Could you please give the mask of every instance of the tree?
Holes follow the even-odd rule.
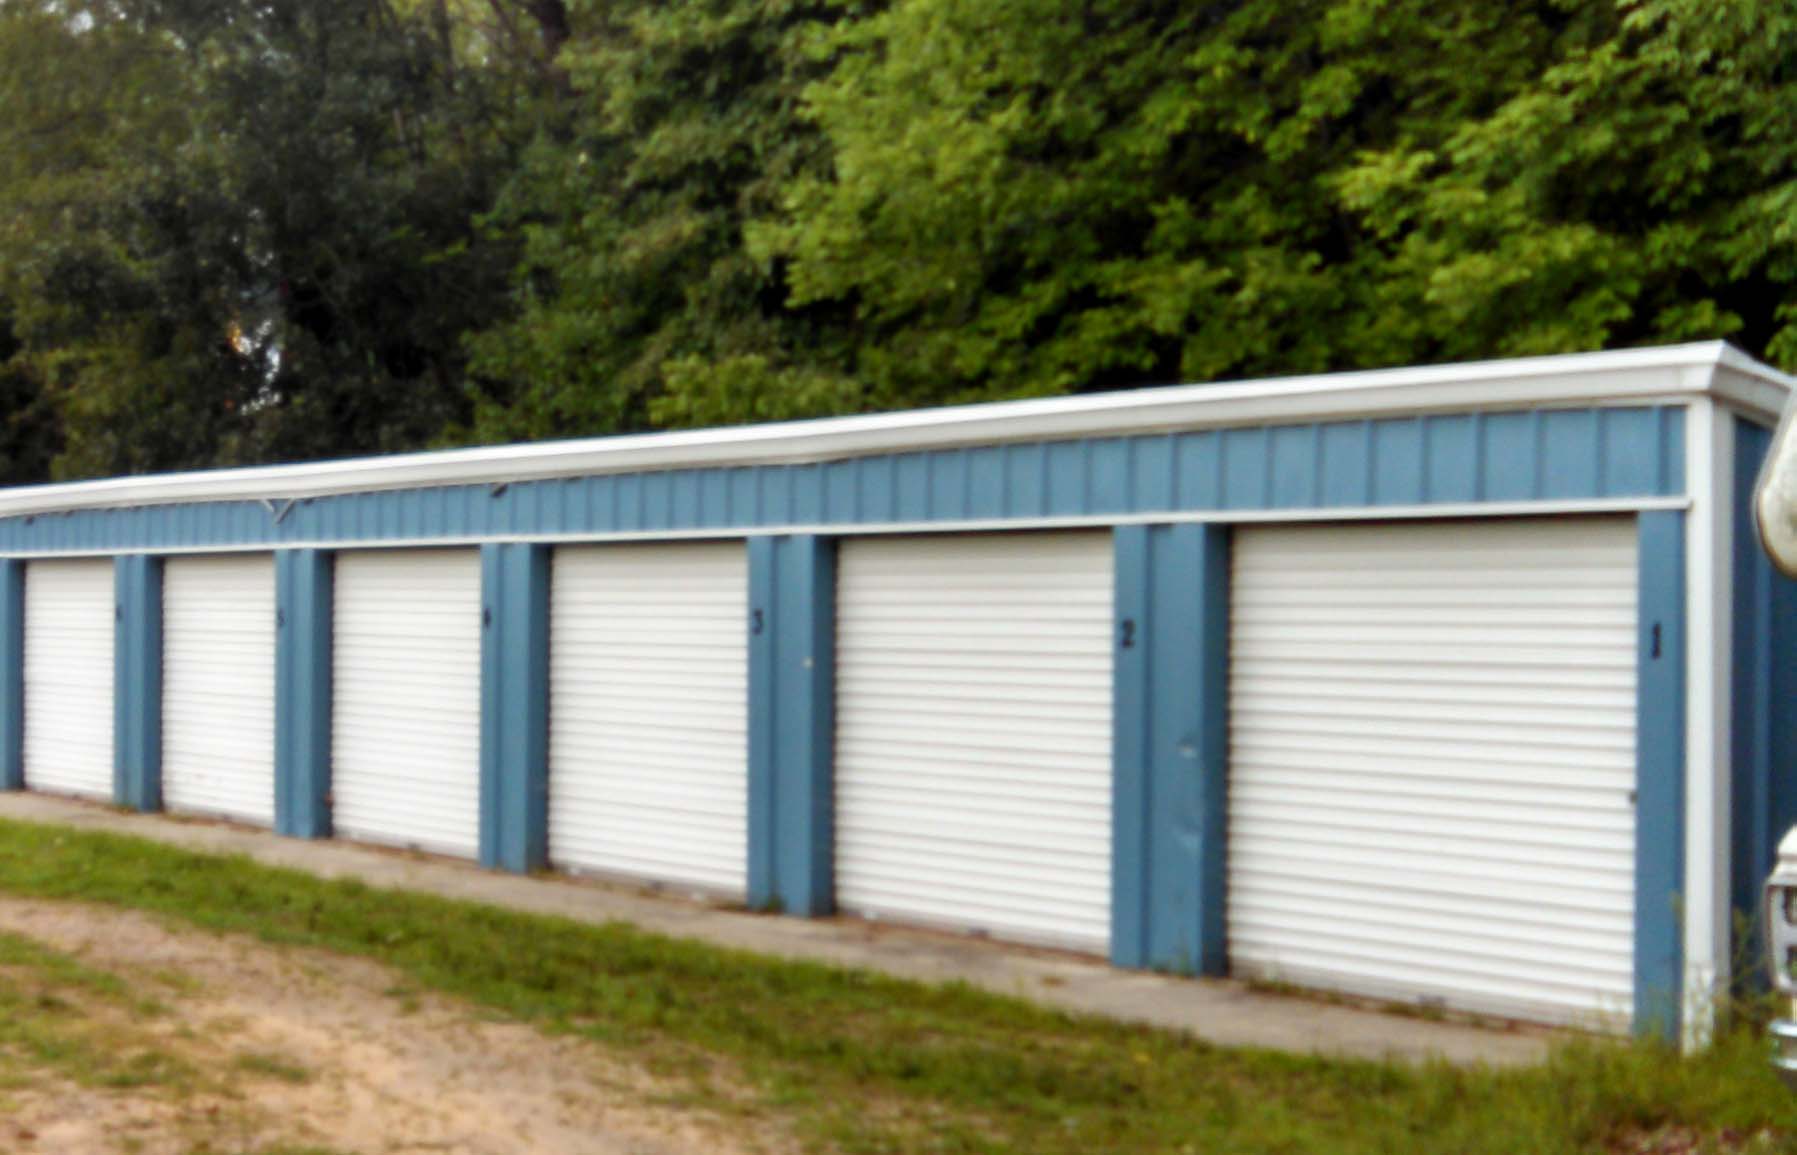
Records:
[[[0,296],[7,328],[4,395],[20,406],[18,469],[46,460],[63,476],[828,414],[1004,397],[1722,336],[1796,369],[1797,10],[1763,0],[1212,0],[0,0]]]
[[[670,4],[622,0],[585,11],[591,24],[563,56],[576,95],[568,142],[545,136],[530,152],[491,227],[521,238],[523,257],[513,276],[515,318],[480,333],[473,342],[481,403],[469,436],[481,439],[557,436],[657,425],[688,425],[852,410],[862,405],[860,384],[838,370],[852,341],[838,309],[789,308],[782,267],[748,253],[742,238],[744,223],[773,210],[786,183],[823,165],[824,142],[798,115],[801,90],[825,66],[809,52],[812,33],[836,20],[843,6],[833,0],[683,0]]]
[[[835,172],[793,182],[782,217],[751,232],[756,253],[791,262],[795,304],[850,303],[870,331],[855,366],[883,400],[911,403],[1039,394],[1216,376],[1320,370],[1405,359],[1422,350],[1381,325],[1383,256],[1370,245],[1367,224],[1342,206],[1334,182],[1365,152],[1441,130],[1521,89],[1557,40],[1573,33],[1555,5],[1259,0],[1223,5],[1101,0],[1071,8],[1051,0],[908,0],[836,34],[843,63],[808,92],[808,109],[835,148]]]
[[[24,351],[54,395],[68,437],[55,470],[72,475],[403,449],[427,445],[468,414],[462,334],[492,319],[511,260],[476,229],[514,155],[516,106],[492,100],[515,68],[489,52],[476,69],[456,55],[478,51],[470,27],[451,23],[445,5],[409,6],[377,0],[230,0],[126,0],[89,6],[46,2],[0,14],[0,51],[13,54],[0,118],[43,144],[0,189],[16,243],[7,259]]]
[[[51,462],[61,447],[60,423],[52,401],[29,365],[18,357],[23,349],[14,326],[11,307],[0,297],[0,484],[14,485],[40,481],[49,474]]]
[[[202,275],[169,300],[159,264],[169,247],[153,238],[187,212],[169,180],[167,162],[190,129],[185,113],[191,93],[178,52],[107,6],[68,7],[46,2],[0,6],[0,157],[7,158],[0,175],[0,299],[4,307],[7,390],[16,429],[45,434],[43,445],[18,446],[11,459],[33,471],[69,453],[99,469],[149,468],[211,452],[211,439],[189,419],[159,405],[154,387],[136,391],[156,364],[164,380],[202,368],[179,354],[165,304],[188,317],[206,314],[218,298],[215,278]],[[90,421],[93,412],[118,405],[135,414],[130,422]],[[183,395],[210,390],[213,382],[183,383]],[[37,419],[47,407],[55,420]]]
[[[1755,0],[1634,0],[1590,7],[1577,35],[1564,36],[1526,85],[1489,110],[1365,153],[1335,178],[1343,204],[1365,226],[1385,284],[1385,326],[1398,346],[1448,358],[1550,352],[1614,345],[1728,337],[1788,368],[1797,368],[1797,86],[1797,9]]]
[[[1733,335],[1754,351],[1797,364],[1789,329],[1792,11],[1760,0],[1416,4],[1400,0],[1255,0],[1202,6],[1135,0],[907,0],[835,32],[842,63],[807,92],[807,110],[832,145],[835,169],[791,182],[782,214],[749,230],[753,253],[790,262],[795,306],[850,306],[867,327],[853,369],[881,402],[911,404]]]

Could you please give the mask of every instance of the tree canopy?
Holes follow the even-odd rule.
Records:
[[[826,414],[1189,381],[1722,337],[1791,370],[1797,358],[1797,9],[1764,0],[1205,0],[0,0],[0,480],[18,481]]]

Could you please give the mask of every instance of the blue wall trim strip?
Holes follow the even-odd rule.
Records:
[[[1149,577],[1151,547],[1149,526],[1122,526],[1113,531],[1116,632],[1113,671],[1111,962],[1119,967],[1142,968],[1148,966],[1148,907],[1150,772],[1148,761],[1152,715],[1147,701],[1150,655],[1154,633],[1163,623],[1152,613]],[[1126,635],[1136,633],[1137,645],[1124,645]]]
[[[275,555],[275,831],[303,839],[331,838],[331,552],[320,550],[276,550]]]
[[[749,792],[749,901],[752,906],[810,917],[833,911],[834,800],[833,791],[835,583],[835,542],[812,535],[755,538],[748,543],[750,579]]]
[[[1759,958],[1760,889],[1775,860],[1778,840],[1797,820],[1797,673],[1788,657],[1797,651],[1797,584],[1777,574],[1760,547],[1750,501],[1757,474],[1771,441],[1771,431],[1737,418],[1733,486],[1733,558],[1731,766],[1731,905],[1754,928],[1749,941],[1737,944],[1747,958]]]
[[[777,538],[757,538],[748,540],[749,632],[748,709],[747,902],[752,909],[772,909],[778,903],[775,866],[777,798],[775,705],[777,701],[776,649],[768,632],[768,616],[775,603]]]
[[[330,803],[331,778],[332,558],[328,551],[276,550],[276,741],[275,760],[277,833],[296,837],[323,838],[332,834]]]
[[[1676,1040],[1680,1030],[1683,970],[1681,897],[1683,882],[1686,684],[1685,673],[1685,533],[1683,512],[1659,511],[1639,514],[1636,848],[1636,933],[1634,1022],[1636,1031]]]
[[[1226,927],[1227,710],[1229,579],[1229,530],[1221,525],[1125,526],[1115,531],[1118,647],[1115,666],[1113,892],[1112,959],[1117,965],[1216,976],[1227,970]]]
[[[224,502],[0,518],[0,553],[171,549],[223,545],[348,543],[478,536],[744,530],[1231,510],[1397,506],[1506,501],[1651,498],[1683,494],[1682,408],[1674,406],[1448,415],[1004,445],[864,457],[816,464],[675,470],[548,481],[380,492],[301,500],[280,520],[259,502]]]
[[[0,790],[18,790],[24,787],[23,746],[24,700],[23,667],[24,586],[25,564],[15,560],[0,560]]]
[[[507,543],[482,546],[483,600],[480,767],[481,781],[480,860],[483,866],[524,873],[547,866],[547,806],[549,679],[549,549],[541,546]]]
[[[162,559],[138,554],[115,559],[115,595],[116,599],[114,709],[115,716],[114,797],[117,804],[144,812],[161,809],[162,621]]]

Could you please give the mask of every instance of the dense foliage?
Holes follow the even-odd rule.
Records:
[[[1081,0],[0,0],[0,480],[20,480],[798,416],[1215,378],[1721,337],[1792,369],[1797,356],[1797,8],[1767,0]]]

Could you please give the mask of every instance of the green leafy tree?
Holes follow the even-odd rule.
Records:
[[[362,0],[309,0],[249,8],[250,27],[213,42],[206,103],[217,163],[249,222],[241,249],[250,276],[242,295],[256,309],[249,327],[267,350],[268,377],[250,456],[301,457],[410,448],[428,443],[465,414],[460,335],[483,320],[502,283],[506,260],[477,242],[472,218],[489,204],[507,157],[495,110],[484,104],[478,73],[457,69],[452,47],[428,16]]]
[[[620,0],[576,9],[579,38],[562,52],[575,100],[563,134],[546,133],[531,151],[490,227],[521,239],[523,257],[514,274],[515,316],[473,339],[480,405],[468,436],[487,440],[568,435],[645,426],[706,424],[858,409],[862,386],[840,370],[852,343],[839,309],[790,306],[780,263],[753,256],[742,243],[744,223],[773,210],[787,183],[822,167],[823,141],[799,115],[800,94],[824,66],[809,50],[811,33],[837,19],[841,5],[830,0],[678,0],[672,3]]]
[[[1127,386],[1723,336],[1796,369],[1797,10],[1766,0],[1219,0],[369,0],[0,0],[0,474],[67,476],[802,416]]]
[[[749,230],[753,253],[790,262],[795,306],[850,306],[867,328],[853,367],[881,403],[908,404],[1722,336],[1795,364],[1789,322],[1793,88],[1792,9],[1760,0],[1417,4],[1398,0],[1252,0],[1215,6],[1103,0],[1072,7],[1047,0],[906,0],[835,32],[841,64],[807,92],[807,109],[834,148],[835,168],[791,182],[782,215]]]
[[[209,453],[210,439],[191,419],[160,406],[153,377],[179,377],[183,396],[211,390],[214,382],[194,379],[205,359],[185,360],[172,315],[205,315],[218,296],[216,277],[191,278],[177,296],[162,265],[172,250],[157,237],[188,213],[169,176],[168,161],[191,128],[186,113],[192,93],[178,52],[143,27],[107,7],[14,2],[0,10],[0,205],[0,300],[4,301],[7,420],[17,429],[45,434],[45,443],[8,454],[27,478],[70,453],[100,469],[149,468]],[[131,411],[136,420],[91,419],[97,410]],[[184,444],[169,454],[170,440]]]
[[[111,4],[44,3],[0,10],[0,53],[9,57],[0,98],[0,149],[9,135],[37,143],[0,185],[8,229],[5,261],[25,358],[51,393],[66,437],[54,470],[68,476],[412,448],[430,443],[467,415],[462,334],[491,321],[512,261],[475,227],[511,164],[540,56],[515,61],[472,19],[442,3],[408,5],[377,0],[230,0],[119,0]]]
[[[917,403],[1035,394],[1237,374],[1317,370],[1403,359],[1418,349],[1382,325],[1384,258],[1371,244],[1367,223],[1342,205],[1334,182],[1366,152],[1448,127],[1522,89],[1573,23],[1553,5],[1260,0],[1224,5],[1105,0],[1072,7],[1049,0],[905,0],[836,34],[842,63],[808,92],[808,109],[835,147],[835,171],[790,185],[783,218],[752,231],[754,252],[791,262],[795,304],[833,301],[851,305],[870,332],[855,365],[884,401]]]
[[[1364,154],[1335,177],[1340,200],[1366,229],[1379,264],[1387,308],[1377,320],[1396,348],[1451,358],[1562,351],[1613,345],[1727,337],[1792,369],[1797,363],[1797,8],[1761,0],[1634,0],[1616,5],[1592,5],[1577,34],[1559,37],[1527,84],[1491,107]]]
[[[61,447],[60,423],[50,396],[27,362],[18,356],[24,350],[14,326],[12,311],[5,299],[0,296],[0,484],[18,484],[39,481],[48,476],[52,460]]]

